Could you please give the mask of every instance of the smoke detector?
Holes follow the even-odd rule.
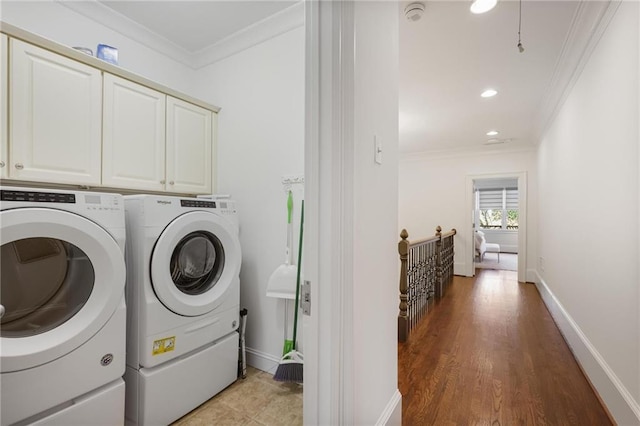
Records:
[[[421,18],[424,13],[425,7],[424,3],[418,2],[414,2],[406,6],[404,10],[405,16],[409,21],[417,21]]]

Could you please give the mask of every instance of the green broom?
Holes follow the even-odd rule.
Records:
[[[284,382],[288,382],[303,383],[303,354],[296,350],[297,342],[297,326],[299,306],[300,288],[300,278],[302,253],[303,235],[304,209],[304,199],[301,202],[301,214],[299,244],[296,283],[296,290],[294,314],[293,335],[293,349],[287,353],[283,355],[273,378],[277,381]]]

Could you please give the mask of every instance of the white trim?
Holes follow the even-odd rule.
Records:
[[[376,422],[376,426],[383,426],[387,425],[392,426],[401,426],[402,422],[402,396],[399,390],[396,389],[387,405]]]
[[[195,52],[185,49],[164,37],[119,13],[95,0],[75,1],[53,0],[57,3],[70,9],[145,46],[150,49],[195,70],[211,64],[282,34],[304,25],[304,2],[301,1],[287,8],[230,35],[210,46]]]
[[[526,273],[526,282],[528,283],[532,283],[537,284],[539,278],[535,269],[528,269]]]
[[[303,265],[305,278],[310,284],[312,305],[310,315],[302,315],[302,330],[305,349],[304,386],[303,399],[303,424],[319,424],[321,403],[325,407],[332,402],[326,397],[327,393],[322,386],[320,371],[327,371],[327,346],[333,344],[331,340],[320,345],[320,318],[331,313],[323,291],[319,286],[320,256],[320,244],[319,223],[323,208],[327,208],[320,203],[320,35],[320,4],[315,0],[305,0],[305,146],[304,151],[305,197],[305,238],[303,244]],[[323,332],[323,338],[328,334]]]
[[[450,159],[470,157],[498,155],[502,155],[510,153],[517,153],[534,152],[537,150],[536,146],[530,145],[526,145],[524,146],[517,146],[500,149],[479,149],[476,147],[468,147],[456,149],[444,150],[423,151],[419,152],[407,152],[401,153],[399,159],[401,162],[408,161],[438,160],[443,159]]]
[[[536,286],[546,306],[572,352],[576,360],[580,365],[611,414],[617,423],[623,425],[640,424],[640,406],[589,340],[552,292],[544,280],[537,273]]]
[[[206,48],[194,53],[192,58],[193,68],[198,69],[216,62],[245,50],[270,39],[300,27],[304,25],[304,2],[301,1],[293,5],[243,29]]]
[[[277,358],[270,354],[251,348],[247,347],[245,350],[248,365],[263,371],[274,374],[280,362],[280,358]]]
[[[354,188],[353,163],[354,159],[353,124],[354,33],[353,2],[319,2],[309,0],[306,25],[307,44],[305,174],[305,188],[310,210],[304,221],[309,230],[306,245],[305,278],[311,280],[312,302],[311,317],[305,317],[303,325],[310,336],[304,335],[306,349],[312,344],[311,359],[307,356],[306,364],[315,363],[317,370],[312,372],[311,395],[307,395],[307,374],[305,370],[304,424],[353,424],[354,398],[353,386],[354,380],[353,341],[353,283],[354,199],[352,195]]]
[[[465,269],[466,263],[464,262],[455,262],[454,265],[454,275],[458,275],[463,276],[465,275]],[[455,251],[455,246],[454,249]]]
[[[354,103],[355,89],[354,85],[355,73],[355,6],[353,1],[335,2],[339,6],[333,8],[334,19],[339,26],[339,37],[335,46],[334,75],[338,75],[336,83],[333,87],[333,111],[339,113],[333,117],[332,157],[333,172],[330,177],[334,209],[333,213],[337,219],[338,229],[331,229],[333,244],[332,254],[335,262],[332,296],[334,309],[332,315],[334,320],[332,326],[335,335],[340,336],[336,346],[339,373],[335,377],[339,382],[338,387],[337,424],[350,425],[355,423],[354,380],[353,327],[354,296],[353,291],[354,273],[355,211],[354,198],[355,188],[355,144],[354,137],[355,108]]]
[[[554,120],[581,74],[591,55],[614,15],[622,0],[612,0],[603,2],[582,0],[576,11],[572,21],[571,27],[564,43],[540,111],[535,121],[534,131],[535,141],[541,141],[549,126]]]
[[[193,54],[167,39],[108,7],[96,0],[75,1],[53,0],[58,4],[68,8],[77,13],[84,16],[133,40],[165,56],[178,62],[193,68]]]
[[[469,215],[469,222],[464,224],[466,231],[464,236],[465,240],[464,249],[464,276],[471,277],[475,275],[474,261],[475,254],[474,239],[474,230],[471,224],[474,219],[474,180],[479,179],[491,179],[518,178],[519,210],[518,249],[518,282],[526,282],[527,235],[527,172],[513,172],[511,173],[490,174],[482,175],[467,175],[465,181],[465,210]]]

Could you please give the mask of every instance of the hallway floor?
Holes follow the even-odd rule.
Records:
[[[612,423],[576,362],[533,284],[517,283],[517,272],[493,270],[479,270],[475,278],[455,277],[445,296],[432,310],[404,344],[399,344],[398,351],[399,357],[398,366],[399,388],[403,396],[403,425],[455,425],[460,424],[505,425],[608,425]]]

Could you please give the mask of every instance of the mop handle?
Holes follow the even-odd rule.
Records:
[[[302,266],[301,261],[302,257],[303,237],[304,211],[304,200],[301,200],[301,210],[300,231],[299,242],[298,259],[297,268],[296,289],[295,304],[294,315],[293,344],[293,348],[296,349],[297,347],[297,326],[299,306],[300,288],[300,284],[301,268]]]

